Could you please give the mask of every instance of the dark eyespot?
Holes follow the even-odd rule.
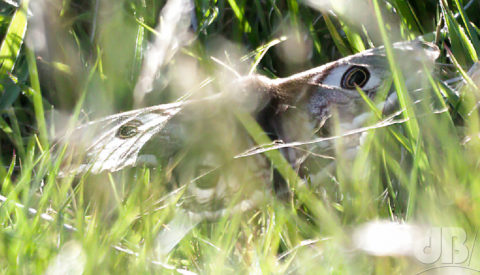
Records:
[[[130,120],[119,128],[116,134],[116,137],[123,139],[127,139],[132,137],[138,134],[139,132],[138,127],[142,125],[143,123],[138,120]]]
[[[353,89],[357,86],[361,88],[367,83],[370,77],[370,74],[367,68],[359,66],[351,66],[345,73],[342,77],[341,83],[341,87],[345,89]]]

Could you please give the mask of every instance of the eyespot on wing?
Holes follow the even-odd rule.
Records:
[[[135,119],[129,121],[123,125],[119,127],[119,128],[116,133],[115,136],[121,139],[127,139],[136,136],[139,132],[139,131],[138,127],[144,124],[140,121]]]
[[[357,86],[361,88],[367,83],[370,77],[370,73],[368,69],[366,67],[360,66],[352,66],[346,71],[342,77],[341,82],[341,87],[347,89],[355,89],[356,87]]]

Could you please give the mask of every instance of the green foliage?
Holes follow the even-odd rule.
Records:
[[[469,248],[480,225],[480,175],[478,171],[480,151],[480,119],[478,115],[479,81],[466,72],[478,59],[480,48],[478,2],[454,0],[419,0],[363,1],[369,9],[362,10],[374,21],[369,26],[356,24],[339,10],[332,12],[320,11],[302,1],[195,0],[191,26],[181,49],[166,61],[145,102],[159,104],[191,96],[213,77],[233,79],[231,72],[224,73],[212,56],[242,75],[255,72],[272,77],[278,77],[311,68],[370,47],[385,44],[394,86],[403,112],[403,121],[367,131],[361,150],[353,161],[342,158],[341,138],[337,147],[338,164],[332,176],[322,182],[322,186],[311,186],[308,177],[303,182],[278,150],[268,151],[265,156],[288,182],[293,195],[284,201],[274,197],[266,204],[245,213],[224,217],[214,222],[202,222],[189,233],[172,252],[160,260],[154,257],[155,237],[175,214],[181,191],[172,192],[168,183],[172,167],[163,166],[152,169],[141,167],[107,175],[60,178],[62,159],[51,154],[55,129],[47,123],[54,114],[70,112],[69,125],[136,107],[134,91],[149,43],[160,38],[157,31],[158,16],[167,1],[154,0],[90,1],[84,0],[23,1],[19,8],[0,0],[0,199],[0,273],[43,274],[47,269],[74,268],[76,262],[87,273],[181,273],[187,270],[198,273],[375,273],[408,273],[424,271],[427,267],[408,257],[376,257],[360,251],[351,251],[351,229],[371,220],[387,220],[434,226],[460,227],[467,232]],[[391,47],[392,41],[413,39],[420,36],[437,43],[441,50],[440,63],[449,64],[434,74],[425,73],[423,79],[427,87],[419,99],[411,98]],[[257,144],[264,145],[272,142],[251,116],[236,112],[236,117]],[[44,25],[28,22],[27,6],[33,2],[44,3],[43,10]],[[374,115],[370,124],[381,122],[386,118],[370,98],[359,91]],[[452,87],[443,83],[445,75],[463,78],[465,84]],[[191,63],[196,70],[191,74],[174,72],[176,67]],[[37,42],[27,38],[38,38],[38,31],[45,39],[42,47],[31,49]],[[473,256],[468,267],[480,269],[480,262]],[[292,59],[290,49],[298,49]]]

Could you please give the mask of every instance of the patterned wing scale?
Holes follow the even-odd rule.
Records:
[[[269,177],[268,162],[262,155],[236,160],[234,156],[254,145],[247,134],[236,121],[233,115],[219,106],[219,101],[210,99],[161,105],[118,114],[80,126],[73,133],[69,140],[69,155],[65,159],[71,159],[71,164],[63,168],[63,175],[89,173],[114,172],[130,166],[145,164],[156,166],[159,162],[166,164],[179,155],[183,155],[180,162],[174,167],[172,182],[179,186],[186,186],[186,191],[180,202],[192,219],[215,219],[226,213],[228,209],[234,212],[240,212],[250,209],[261,201],[269,191],[269,186],[264,183]]]
[[[105,171],[114,172],[129,166],[134,166],[145,160],[139,153],[143,146],[164,128],[169,121],[182,109],[183,104],[179,103],[173,104],[166,104],[118,114],[80,126],[76,129],[68,140],[70,150],[69,155],[75,158],[69,166],[63,168],[64,174],[72,173],[76,174],[90,172],[95,174]]]

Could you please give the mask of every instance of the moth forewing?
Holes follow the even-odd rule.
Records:
[[[285,78],[276,79],[272,86],[276,92],[271,94],[282,94],[279,98],[280,104],[288,107],[281,109],[272,119],[276,130],[277,138],[286,143],[293,143],[300,144],[304,142],[309,145],[282,149],[292,164],[298,160],[306,160],[305,154],[312,156],[308,159],[320,159],[314,156],[334,155],[333,141],[325,141],[313,143],[309,142],[323,136],[341,136],[345,133],[365,126],[372,116],[366,104],[357,90],[359,88],[372,99],[376,98],[377,92],[383,90],[391,77],[384,47],[379,47],[362,52]],[[438,47],[431,43],[416,41],[395,43],[393,46],[395,54],[400,61],[406,77],[410,84],[408,87],[413,90],[422,84],[415,80],[422,75],[419,71],[425,63],[427,68],[432,66],[439,53]],[[346,151],[351,151],[359,145],[359,139],[358,135],[347,138],[342,138]],[[395,96],[387,97],[391,101],[395,101]],[[311,166],[311,163],[302,166]],[[379,106],[384,105],[380,101]],[[394,105],[390,101],[389,106]]]
[[[288,77],[271,80],[263,78],[257,78],[259,83],[258,87],[267,87],[271,96],[275,97],[288,99],[295,98],[305,90],[309,86],[323,86],[327,88],[341,87],[341,79],[345,72],[353,66],[358,66],[367,68],[370,72],[371,79],[366,88],[372,90],[377,89],[390,73],[385,53],[384,46],[376,48],[370,49],[323,65]],[[413,68],[418,69],[419,64],[424,63],[431,66],[440,53],[438,47],[431,43],[420,41],[397,42],[393,44],[394,50],[404,69],[408,70]],[[355,90],[353,86],[351,90]]]
[[[89,172],[94,173],[99,173],[105,171],[114,172],[129,166],[133,166],[137,164],[139,160],[139,153],[142,148],[151,138],[162,130],[171,118],[175,116],[183,107],[185,103],[175,103],[155,106],[117,114],[95,121],[85,124],[76,128],[69,138],[61,140],[64,143],[68,143],[67,156],[74,156],[70,164],[63,168],[63,174],[76,174]]]

